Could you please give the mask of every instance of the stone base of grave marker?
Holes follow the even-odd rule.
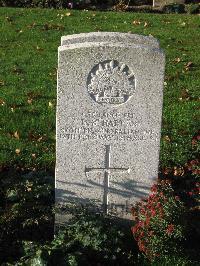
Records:
[[[68,36],[62,38],[62,44],[59,48],[58,83],[57,100],[57,122],[56,183],[56,203],[62,205],[83,206],[90,211],[101,212],[124,219],[131,219],[131,207],[137,201],[149,194],[150,188],[157,178],[158,169],[162,108],[162,98],[164,71],[164,56],[156,39],[150,37],[131,34],[115,33],[107,33],[101,32]],[[59,221],[67,219],[63,215],[64,211],[57,215]]]

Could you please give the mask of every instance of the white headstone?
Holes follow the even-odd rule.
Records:
[[[83,34],[62,38],[62,44],[66,44],[59,47],[58,84],[57,99],[57,148],[56,171],[56,202],[61,203],[83,205],[87,207],[92,204],[98,210],[123,218],[130,218],[130,208],[135,202],[149,194],[150,188],[157,177],[158,169],[162,108],[162,104],[164,69],[164,56],[155,39],[137,35],[116,33],[117,38],[112,32],[105,42],[104,36],[109,36],[109,33],[94,33],[94,41],[91,33],[84,37]]]

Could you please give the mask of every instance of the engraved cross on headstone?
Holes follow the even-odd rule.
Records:
[[[109,181],[111,172],[129,173],[130,172],[130,168],[116,167],[118,168],[111,167],[110,164],[111,149],[110,145],[105,145],[106,149],[105,162],[105,167],[85,167],[85,171],[86,175],[90,172],[103,172],[104,174],[104,191],[103,200],[104,212],[107,213],[108,213],[108,205],[109,201],[108,197],[109,189]]]

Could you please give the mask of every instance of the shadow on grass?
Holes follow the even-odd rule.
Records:
[[[7,262],[12,262],[24,256],[23,241],[32,241],[40,245],[45,242],[50,244],[53,239],[54,235],[54,170],[33,172],[24,170],[17,170],[13,168],[2,169],[0,176],[0,225],[1,229],[0,236],[0,263]],[[88,233],[96,227],[100,228],[101,233],[106,232],[109,236],[109,231],[112,227],[124,233],[125,237],[121,237],[122,245],[125,243],[126,247],[123,247],[128,253],[131,249],[137,251],[137,246],[131,235],[130,228],[132,224],[130,222],[125,225],[124,220],[116,219],[100,214],[90,215],[89,213],[85,213],[85,209],[77,207],[74,212],[75,219],[68,225],[64,227],[72,233],[79,235],[81,233],[86,240]],[[189,229],[186,236],[185,248],[189,256],[193,259],[199,260],[200,243],[199,239],[200,233],[198,227],[199,217],[199,210],[195,210],[189,209],[188,216]],[[163,178],[169,178],[173,179],[174,186],[177,192],[188,206],[192,205],[190,200],[184,195],[184,191],[190,186],[189,181],[193,182],[194,177],[189,173],[187,175],[179,177],[171,175]],[[92,247],[84,249],[79,242],[80,250],[87,250],[89,259],[95,256],[95,258],[101,257],[104,252],[96,252]],[[128,181],[123,184],[118,184],[128,193],[124,196],[130,196],[129,192],[136,187],[133,183],[129,185]],[[72,200],[75,195],[69,191],[65,191]],[[60,209],[65,214],[73,210]],[[112,191],[121,195],[121,189]],[[110,242],[110,248],[116,246]],[[70,226],[74,225],[72,232]],[[138,193],[138,197],[144,196]],[[97,240],[99,236],[96,235]]]
[[[46,171],[34,172],[18,170],[11,168],[3,168],[0,173],[0,225],[1,229],[0,236],[0,262],[6,262],[10,257],[10,260],[15,259],[21,256],[22,248],[21,243],[23,240],[38,241],[43,241],[52,240],[54,235],[54,216],[53,212],[54,196],[54,177],[52,171]]]

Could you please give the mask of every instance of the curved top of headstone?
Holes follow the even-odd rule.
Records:
[[[74,43],[66,45],[59,46],[58,49],[59,52],[63,52],[67,50],[74,50],[79,49],[94,48],[96,47],[101,48],[99,47],[106,48],[104,47],[111,48],[133,48],[138,50],[136,51],[138,51],[142,50],[148,52],[146,53],[151,53],[153,52],[154,54],[158,53],[163,55],[164,58],[164,53],[162,49],[160,47],[148,46],[147,45],[127,42],[104,42],[89,42],[85,41],[87,42]]]
[[[121,42],[125,44],[132,44],[150,46],[154,48],[159,48],[159,43],[157,39],[151,36],[147,36],[135,34],[126,33],[114,32],[92,32],[88,33],[83,33],[64,36],[61,39],[61,44],[62,46],[67,45],[79,43],[88,42]]]

